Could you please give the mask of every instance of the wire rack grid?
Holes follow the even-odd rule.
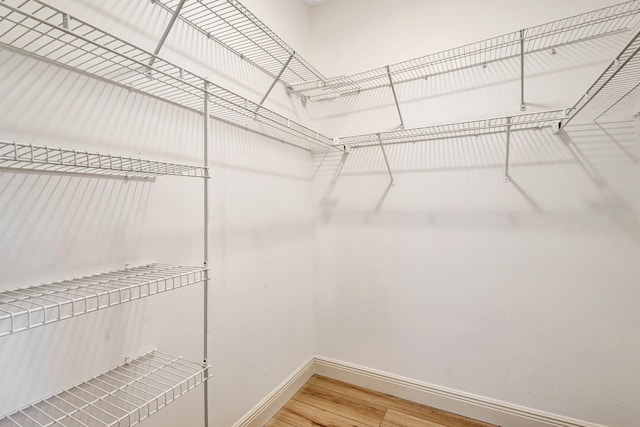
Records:
[[[473,136],[477,136],[511,131],[536,130],[559,124],[566,113],[566,109],[561,109],[533,113],[452,123],[416,128],[343,137],[337,139],[336,144],[353,148],[373,147],[410,143]]]
[[[207,279],[207,268],[160,264],[150,264],[117,271],[35,286],[0,292],[0,337],[30,329],[142,298],[202,282]]]
[[[218,43],[252,65],[275,79],[283,68],[287,67],[280,77],[281,81],[290,86],[297,83],[324,80],[324,76],[293,49],[265,24],[239,2],[235,0],[214,1],[210,0],[193,0],[185,4],[180,11],[179,19],[209,38]],[[154,0],[154,3],[173,14],[179,5],[180,0]],[[291,62],[287,63],[291,57]]]
[[[0,47],[50,63],[95,78],[169,102],[200,113],[204,111],[205,93],[212,107],[211,116],[251,131],[309,149],[309,145],[330,146],[330,139],[302,125],[228,90],[209,82],[191,72],[162,59],[151,53],[54,8],[39,0],[5,0],[0,3]]]
[[[521,54],[521,44],[525,55],[583,41],[615,34],[628,29],[640,12],[640,0],[633,0],[627,2],[529,28],[406,61],[348,76],[343,76],[293,85],[292,90],[306,100],[314,101],[334,98],[339,96],[355,94],[368,90],[390,86],[390,78],[395,85],[478,66],[484,66],[489,63],[514,58]]]
[[[207,380],[209,366],[204,366],[169,354],[154,350],[122,365],[77,385],[8,415],[0,420],[0,427],[34,427],[55,426],[74,427],[107,426],[130,427],[138,424],[156,412]]]
[[[156,161],[128,156],[114,155],[88,151],[62,148],[0,140],[0,168],[37,170],[51,172],[78,173],[120,176],[142,178],[151,178],[170,175],[174,176],[208,178],[208,168],[197,166]]]
[[[635,35],[572,108],[567,119],[563,123],[563,127],[568,125],[573,120],[591,122],[612,116],[617,117],[624,115],[632,116],[640,111],[632,109],[640,107],[637,101],[640,97],[638,90],[640,86],[640,29]],[[626,103],[630,99],[634,99],[631,103]]]

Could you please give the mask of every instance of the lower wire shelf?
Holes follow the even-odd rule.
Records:
[[[149,296],[206,281],[208,277],[206,268],[160,264],[151,264],[142,266],[53,283],[0,292],[0,337],[124,303]]]
[[[44,172],[65,173],[76,173],[146,179],[153,179],[158,176],[180,176],[187,177],[208,178],[208,169],[204,167],[115,155],[71,149],[22,143],[0,140],[0,168],[15,170],[19,169]]]
[[[38,427],[51,426],[74,427],[109,426],[128,427],[136,425],[189,391],[208,380],[209,367],[158,351],[154,350],[98,376],[22,409],[7,415],[0,419],[0,427]]]

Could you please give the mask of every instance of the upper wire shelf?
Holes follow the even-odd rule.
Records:
[[[45,399],[7,415],[0,420],[0,427],[40,427],[47,426],[84,427],[125,426],[130,427],[138,424],[156,412],[191,390],[208,380],[208,366],[188,361],[176,356],[154,350],[113,369]]]
[[[330,146],[331,140],[304,126],[221,87],[207,82],[202,78],[153,54],[82,21],[71,17],[60,10],[52,7],[39,0],[3,0],[0,4],[0,47],[29,56],[163,100],[203,114],[206,94],[212,107],[211,116],[259,134],[308,149],[310,145]]]
[[[558,124],[565,117],[566,109],[546,111],[494,118],[437,125],[426,127],[399,130],[377,133],[343,137],[337,139],[336,144],[342,146],[348,146],[352,148],[375,147],[409,143],[493,134],[511,131],[538,130]]]
[[[178,266],[159,264],[148,265],[58,282],[0,292],[0,337],[128,302],[205,281],[207,277],[207,269],[199,267]]]
[[[562,123],[562,128],[575,119],[582,121],[595,122],[603,118],[612,117],[618,118],[637,114],[640,107],[640,94],[638,90],[640,86],[640,31],[638,31],[632,39],[623,49],[572,108],[567,119]]]
[[[193,0],[184,4],[179,14],[179,19],[232,52],[241,58],[275,79],[282,69],[286,67],[279,79],[289,86],[298,83],[322,80],[326,78],[237,0],[214,1],[210,0]],[[151,0],[172,14],[174,14],[181,0]]]
[[[0,140],[0,168],[36,170],[50,172],[80,173],[141,178],[152,178],[165,175],[208,178],[208,169],[204,167],[163,162],[132,157],[77,150]]]
[[[294,85],[291,89],[305,100],[323,100],[388,86],[412,81],[483,65],[520,56],[522,41],[524,46],[523,53],[529,54],[587,40],[614,34],[626,30],[640,12],[640,0],[633,0],[627,2],[518,31],[406,61],[349,76],[343,76]]]

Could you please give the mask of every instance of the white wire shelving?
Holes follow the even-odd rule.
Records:
[[[567,119],[562,123],[563,128],[574,120],[586,122],[597,122],[602,119],[611,118],[629,117],[640,112],[640,31],[638,31],[632,39],[622,50],[572,108]]]
[[[102,374],[74,386],[66,390],[10,414],[0,420],[0,427],[42,427],[46,426],[83,427],[111,426],[128,427],[136,425],[196,387],[208,380],[208,366],[188,361],[176,356],[154,350]]]
[[[205,113],[205,101],[209,103],[211,117],[271,138],[308,149],[314,145],[326,147],[331,145],[331,139],[243,97],[207,81],[203,78],[117,37],[69,15],[38,0],[3,0],[0,4],[0,48],[31,57],[175,104],[200,113]]]
[[[336,138],[334,143],[342,146],[346,153],[353,149],[372,147],[380,148],[390,179],[390,184],[394,185],[394,176],[387,152],[386,147],[393,145],[459,138],[498,134],[504,134],[506,142],[504,176],[504,181],[508,183],[512,180],[509,175],[510,147],[511,136],[513,132],[522,131],[540,130],[551,127],[556,131],[560,128],[561,122],[566,116],[568,109],[560,109],[493,118],[436,125],[427,127],[416,128]]]
[[[288,86],[304,82],[322,81],[326,78],[302,57],[257,17],[237,0],[214,1],[210,0],[196,0],[188,1],[181,8],[181,0],[151,0],[158,5],[172,14],[178,11],[178,18],[196,30],[234,53],[239,57],[273,78],[281,81]]]
[[[0,5],[0,48],[3,58],[17,54],[172,104],[284,142],[305,148],[311,144],[328,145],[328,139],[301,125],[215,85],[196,75],[74,17],[39,0],[1,0]],[[139,423],[153,413],[207,379],[210,366],[187,362],[158,352],[154,352],[72,388],[0,419],[0,426],[131,426]],[[208,268],[158,264],[152,264],[102,274],[0,292],[0,338],[161,293],[200,283],[204,285],[203,314],[203,360],[207,360],[207,291],[210,278]],[[99,174],[146,178],[162,175],[190,176],[208,178],[208,120],[203,120],[203,167],[38,145],[0,141],[0,169],[24,169],[53,172]],[[208,179],[203,179],[204,193],[204,266],[208,261],[207,243],[208,211]],[[206,421],[208,412],[205,407],[204,416]],[[205,401],[208,392],[204,385]]]
[[[316,101],[357,94],[363,91],[386,87],[426,78],[517,57],[523,54],[529,54],[610,35],[625,31],[633,23],[640,12],[640,1],[634,0],[529,28],[470,44],[348,76],[343,76],[292,85],[292,91],[301,96],[303,100]]]
[[[0,292],[0,337],[34,328],[139,299],[207,281],[207,268],[159,264],[147,265],[74,279]]]
[[[0,140],[0,168],[45,171],[43,172],[75,173],[130,177],[148,179],[152,179],[158,176],[173,176],[209,178],[208,169],[204,167],[157,161],[128,156],[114,155],[94,152],[22,143]]]
[[[567,109],[559,109],[533,113],[529,113],[510,116],[443,124],[424,127],[398,130],[376,133],[342,137],[336,139],[335,144],[352,148],[375,147],[418,142],[502,133],[528,130],[537,130],[556,125],[565,117]]]

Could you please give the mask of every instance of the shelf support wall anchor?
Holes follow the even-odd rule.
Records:
[[[63,13],[62,16],[62,27],[67,30],[71,29],[70,28],[70,15]]]
[[[278,74],[274,79],[267,91],[262,98],[257,107],[255,112],[257,113],[260,108],[266,100],[269,95],[277,83],[280,79],[282,75],[288,67],[291,61],[295,57],[295,52],[296,51],[292,52],[287,60]]]
[[[186,0],[180,0],[161,38],[154,52],[154,56],[150,60],[148,66],[150,68],[152,67],[155,61],[157,56],[164,44],[175,22],[179,16],[179,14]]]
[[[209,96],[208,91],[209,85],[206,79],[203,84],[203,146],[203,165],[205,169],[206,176],[203,180],[204,193],[203,220],[203,264],[206,269],[204,273],[205,277],[203,285],[203,359],[205,367],[208,360],[208,307],[209,267],[208,263],[209,259],[209,203],[208,192],[209,176],[208,167],[209,117]],[[209,426],[209,388],[208,381],[205,381],[204,388],[204,427]],[[209,375],[208,368],[205,368],[204,376],[208,379]]]
[[[390,67],[386,66],[387,75],[389,80],[390,85],[394,99],[395,104],[400,120],[400,125],[401,129],[405,129],[405,126],[402,114],[400,108],[395,88],[390,71]]]
[[[506,135],[506,148],[505,161],[504,180],[505,184],[510,182],[509,169],[509,158],[510,148],[511,130],[511,126],[512,118],[508,116],[507,120]]]
[[[524,69],[525,65],[524,39],[525,30],[523,28],[520,32],[520,69],[521,73],[520,77],[521,89],[521,98],[520,111],[526,111],[527,107],[525,101],[525,73]]]
[[[390,166],[386,152],[384,145],[381,138],[380,134],[377,134],[378,139],[379,143],[384,159],[388,172],[390,179],[390,185],[394,185],[394,179]]]

